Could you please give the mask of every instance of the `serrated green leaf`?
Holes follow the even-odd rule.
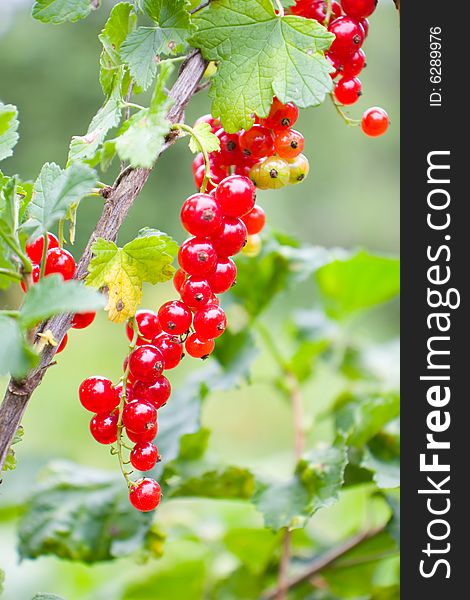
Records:
[[[78,202],[91,192],[97,180],[97,173],[85,164],[75,163],[63,171],[56,163],[45,163],[34,185],[33,197],[28,207],[28,220],[23,227],[31,237],[36,237],[47,232],[57,221],[66,216],[68,208],[73,204]]]
[[[83,161],[93,158],[106,136],[110,129],[118,126],[120,122],[123,105],[123,101],[121,96],[122,90],[122,82],[124,74],[124,69],[122,66],[116,73],[110,95],[104,104],[93,118],[89,126],[87,133],[83,136],[73,136],[70,145],[68,163],[79,160]]]
[[[336,260],[318,270],[316,276],[320,291],[328,314],[335,319],[342,319],[349,316],[359,310],[365,309],[390,300],[398,294],[400,289],[400,259],[371,254],[361,251],[350,258]]]
[[[80,281],[64,281],[60,275],[51,275],[42,279],[28,290],[20,311],[20,322],[24,328],[29,328],[50,317],[61,313],[89,312],[104,308],[105,302],[103,295],[94,290],[87,287]]]
[[[211,126],[207,123],[202,122],[195,125],[193,129],[195,136],[190,136],[189,147],[192,153],[202,152],[204,150],[208,153],[220,151],[220,139],[214,134],[212,132]]]
[[[17,273],[17,266],[11,261],[12,247],[17,247],[20,251],[20,244],[18,236],[18,230],[20,202],[17,192],[17,178],[8,178],[2,177],[2,184],[0,187],[0,267],[10,269]],[[0,274],[0,288],[5,288],[9,286],[11,282],[10,278]]]
[[[392,432],[389,427],[387,430],[381,432],[376,436],[370,440],[366,448],[360,465],[373,473],[373,479],[379,489],[390,489],[400,487],[400,441],[398,432]]]
[[[18,112],[16,106],[9,104],[6,105],[0,102],[0,161],[12,155],[14,146],[15,146],[19,138],[17,131],[19,124],[17,117],[18,117]]]
[[[32,16],[41,22],[59,24],[68,21],[75,22],[88,16],[92,10],[96,8],[92,0],[35,0],[32,11]]]
[[[26,375],[28,371],[36,365],[38,361],[38,356],[28,345],[16,319],[0,315],[0,338],[2,342],[0,345],[0,375],[5,375],[10,374],[13,378],[20,379]]]
[[[158,157],[164,145],[165,138],[169,131],[170,125],[166,117],[171,103],[165,92],[165,84],[172,70],[172,66],[167,64],[161,70],[149,108],[141,110],[133,115],[125,125],[124,131],[115,139],[117,153],[122,160],[127,160],[132,167],[151,168]]]
[[[177,244],[168,236],[160,232],[154,232],[153,234],[139,237],[128,243],[122,248],[118,248],[114,242],[98,239],[92,246],[93,257],[89,267],[89,273],[86,280],[87,285],[100,289],[104,287],[108,287],[108,302],[106,307],[111,321],[118,322],[123,322],[135,314],[142,297],[142,283],[147,282],[153,284],[166,281],[172,277],[174,270],[171,264],[177,251]]]
[[[263,514],[266,526],[276,530],[286,527],[292,529],[304,527],[310,517],[318,510],[334,503],[343,484],[344,470],[347,463],[347,455],[345,445],[341,445],[318,449],[309,453],[298,463],[294,477],[288,481],[272,483],[259,482],[258,487],[253,497],[253,501],[258,510]]]
[[[112,93],[115,86],[115,77],[120,73],[122,63],[120,55],[120,51],[121,45],[129,33],[134,30],[137,18],[132,5],[126,2],[122,2],[113,7],[113,8],[103,30],[98,37],[102,44],[103,48],[100,58],[100,82],[104,93],[107,97]]]
[[[146,0],[144,6],[148,15],[157,23],[157,27],[140,27],[135,31],[130,33],[122,45],[121,52],[122,59],[127,66],[136,83],[145,90],[150,86],[157,72],[158,64],[158,58],[161,54],[168,55],[179,53],[184,49],[191,26],[187,0]]]
[[[171,475],[166,493],[167,497],[201,497],[217,499],[250,499],[254,490],[254,476],[248,469],[234,466],[220,466],[216,468],[212,468],[203,464],[195,463],[193,467],[189,469],[180,468],[170,470]]]
[[[212,99],[212,114],[221,119],[225,129],[230,132],[251,128],[254,113],[261,117],[267,117],[274,94],[283,102],[292,101],[302,108],[320,104],[332,89],[331,68],[323,55],[335,37],[316,21],[291,15],[276,17],[271,0],[218,0],[192,16],[197,30],[190,40],[193,46],[200,48],[204,57],[208,60],[219,61],[219,68],[212,80],[210,95]]]
[[[3,466],[3,471],[10,471],[16,469],[16,459],[14,446],[20,442],[21,442],[24,434],[23,426],[19,426],[16,432],[10,447],[8,451],[6,459]]]
[[[30,498],[27,509],[19,524],[19,551],[22,558],[33,558],[44,555],[54,555],[62,558],[89,563],[104,561],[130,554],[141,547],[152,520],[152,514],[136,511],[129,502],[127,488],[121,477],[107,472],[83,467],[73,463],[64,462],[51,464],[41,482]]]

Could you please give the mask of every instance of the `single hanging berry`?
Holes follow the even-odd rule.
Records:
[[[182,207],[180,216],[182,224],[187,231],[193,235],[205,237],[209,236],[213,233],[221,226],[223,213],[219,204],[211,195],[200,193],[191,196],[185,201]]]
[[[33,241],[26,244],[26,253],[32,262],[37,264],[41,263],[43,255],[44,247],[44,235],[43,235]],[[59,247],[59,240],[54,234],[47,232],[47,250]]]
[[[212,295],[212,291],[211,287],[206,279],[198,278],[191,276],[182,284],[180,291],[182,302],[192,310],[196,310],[209,302]]]
[[[142,472],[151,470],[155,465],[159,459],[158,451],[155,445],[150,442],[140,442],[135,445],[130,454],[130,462],[134,468]]]
[[[275,146],[277,154],[282,158],[288,160],[293,159],[303,152],[304,146],[304,136],[299,132],[291,129],[278,133],[275,138]]]
[[[192,315],[190,310],[183,302],[175,300],[167,302],[161,306],[158,312],[158,318],[164,332],[178,336],[183,334],[188,330],[191,325],[192,319]]]
[[[289,162],[289,184],[297,184],[305,180],[309,173],[310,168],[308,158],[303,154],[301,154],[293,160]]]
[[[148,442],[152,442],[155,438],[158,432],[158,422],[150,423],[147,428],[144,432],[140,433],[136,433],[131,430],[126,430],[127,437],[134,443]]]
[[[263,209],[260,205],[255,205],[251,211],[242,217],[242,221],[244,222],[247,229],[247,233],[250,235],[257,234],[264,228],[266,219],[265,211]]]
[[[53,274],[60,274],[64,280],[70,280],[74,277],[76,266],[74,258],[67,250],[60,248],[53,248],[47,251],[45,266],[45,271],[44,269],[45,276]]]
[[[134,318],[139,330],[139,337],[143,338],[150,341],[157,335],[161,333],[162,329],[158,320],[158,316],[154,311],[148,310],[138,310]],[[134,328],[129,321],[126,326],[126,333],[129,341],[132,341],[134,336]]]
[[[361,123],[363,132],[370,137],[377,137],[383,135],[387,130],[389,126],[389,118],[387,112],[383,109],[379,107],[371,107],[364,112]]]
[[[178,255],[178,260],[181,268],[190,275],[203,276],[210,272],[214,269],[217,259],[217,254],[211,242],[203,238],[198,237],[188,238],[181,246]]]
[[[145,478],[138,481],[130,487],[129,494],[129,499],[132,505],[138,510],[142,512],[148,512],[154,510],[159,505],[161,498],[161,489],[159,484],[154,480],[149,478]]]
[[[237,274],[237,269],[235,264],[231,258],[227,257],[228,258],[220,258],[213,272],[208,275],[208,284],[212,292],[216,294],[221,294],[226,292],[234,285]]]
[[[274,140],[271,131],[266,127],[254,124],[251,129],[242,132],[240,136],[240,146],[244,154],[255,159],[260,159],[267,156],[271,156],[274,152]]]
[[[212,245],[216,252],[216,255],[224,257],[236,255],[242,249],[246,242],[247,234],[245,225],[239,218],[226,216],[224,217],[221,229],[213,236],[211,238]],[[208,273],[209,275],[214,269],[217,263],[217,257]]]
[[[212,340],[220,336],[225,330],[227,322],[225,312],[218,306],[210,305],[195,313],[193,326],[199,339],[204,340]]]
[[[89,312],[87,313],[76,313],[73,318],[72,323],[72,328],[79,329],[83,329],[89,326],[94,320],[96,316],[96,312]]]
[[[183,356],[183,348],[182,344],[177,336],[173,336],[165,333],[163,333],[153,339],[152,344],[159,349],[164,359],[165,369],[167,370],[175,368],[180,362]]]
[[[79,398],[80,402],[84,408],[92,412],[97,413],[108,412],[117,407],[120,401],[120,397],[117,388],[114,388],[112,381],[106,377],[96,376],[86,378],[79,387]]]
[[[342,7],[346,15],[358,20],[369,17],[375,10],[377,6],[378,0],[342,0]]]
[[[341,78],[336,84],[334,90],[334,94],[337,101],[342,105],[351,105],[357,102],[362,94],[362,84],[358,78]]]
[[[274,98],[268,117],[264,120],[264,126],[276,131],[288,129],[294,125],[298,119],[299,111],[296,105],[292,102],[285,104],[281,103],[277,98]]]
[[[152,384],[147,384],[140,381],[136,381],[131,390],[130,399],[137,399],[144,400],[153,405],[157,410],[167,402],[171,394],[171,385],[168,379],[163,374]]]
[[[330,54],[335,55],[342,58],[347,57],[353,54],[362,46],[365,38],[365,32],[361,25],[355,20],[349,17],[339,17],[329,24],[328,30],[335,35],[335,40],[333,41],[329,50]]]
[[[185,343],[185,348],[187,352],[191,357],[196,358],[204,359],[208,358],[213,351],[215,346],[214,340],[206,340],[200,339],[196,333],[192,333],[187,339]]]
[[[151,384],[155,382],[161,374],[165,365],[163,356],[159,349],[152,345],[146,344],[137,348],[130,354],[129,361],[129,366],[130,372],[135,379],[146,382]]]
[[[237,175],[232,175],[223,180],[216,189],[215,196],[216,200],[220,206],[223,214],[234,217],[240,217],[249,212],[253,207],[255,203],[256,193],[255,187],[248,177]]]
[[[129,402],[125,405],[122,416],[122,421],[127,431],[131,431],[136,434],[142,434],[153,427],[157,419],[157,412],[154,406],[147,402],[137,399]]]
[[[118,412],[116,411],[112,413],[101,413],[94,415],[90,422],[90,432],[94,439],[99,443],[107,445],[116,442],[118,433]]]

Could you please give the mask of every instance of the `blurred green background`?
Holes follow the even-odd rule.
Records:
[[[309,243],[330,247],[363,248],[397,254],[399,242],[399,125],[399,25],[392,0],[383,0],[371,21],[370,34],[364,46],[369,63],[362,77],[365,95],[349,112],[357,118],[367,106],[382,105],[390,114],[392,125],[388,134],[380,139],[366,138],[359,129],[346,127],[329,101],[319,108],[303,111],[297,127],[304,133],[311,171],[306,183],[274,192],[259,192],[259,200],[267,212],[269,225]],[[15,511],[10,507],[29,493],[37,473],[50,459],[65,458],[90,465],[116,469],[115,460],[88,435],[88,417],[78,404],[77,387],[84,377],[96,373],[117,378],[127,346],[122,328],[110,324],[102,314],[89,330],[71,332],[69,345],[34,396],[24,419],[25,439],[17,448],[18,470],[5,475],[0,493],[0,568],[6,571],[5,600],[29,600],[37,590],[53,591],[67,599],[114,597],[92,595],[97,583],[107,583],[122,576],[137,577],[141,567],[129,559],[89,568],[49,558],[19,563],[15,547]],[[13,157],[1,164],[5,173],[19,173],[23,179],[34,179],[45,161],[54,161],[64,166],[71,135],[82,135],[103,99],[98,81],[99,33],[107,13],[106,5],[85,21],[58,27],[42,24],[30,18],[28,2],[2,0],[0,38],[0,99],[18,106],[20,113],[20,139]],[[262,352],[255,365],[255,385],[237,391],[211,395],[204,406],[203,423],[213,430],[210,450],[224,460],[270,472],[287,471],[293,463],[290,409],[262,379],[273,367],[268,357]],[[185,238],[178,219],[180,205],[193,190],[190,154],[184,142],[175,146],[161,158],[120,233],[121,244],[132,238],[143,225],[165,230],[180,242]],[[321,519],[312,519],[311,527],[339,538],[354,530],[365,517],[364,492],[347,492],[337,506],[321,512]],[[208,502],[171,501],[159,511],[163,521],[184,522],[187,511],[200,514],[201,526],[216,527],[218,509],[244,522],[261,522],[257,513],[232,503],[219,503],[217,510]],[[365,339],[388,340],[398,336],[398,307],[392,304],[355,321],[355,332]],[[321,373],[304,394],[307,415],[312,421],[341,388],[340,382],[327,372]],[[312,285],[305,285],[285,296],[270,309],[269,323],[277,323],[297,307],[311,307],[314,301]],[[89,198],[80,207],[76,247],[72,251],[78,257],[101,210],[101,200]],[[153,308],[174,294],[170,284],[146,289],[144,305]],[[208,97],[203,93],[193,99],[187,113],[188,123],[209,110]],[[195,365],[185,364],[170,376],[175,388]],[[0,298],[2,304],[17,302],[20,295],[13,292]],[[117,172],[110,171],[103,180],[111,182]],[[7,17],[8,4],[20,6]],[[315,437],[322,438],[322,427],[315,428]]]

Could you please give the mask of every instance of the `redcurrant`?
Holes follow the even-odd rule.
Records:
[[[203,238],[193,237],[185,241],[181,246],[178,255],[178,260],[181,268],[188,274],[198,276],[203,276],[210,272],[214,269],[217,259],[216,251],[211,242]]]
[[[349,78],[343,77],[335,84],[334,93],[335,97],[338,102],[343,105],[351,105],[358,101],[358,100],[362,94],[362,84],[358,78]]]
[[[360,19],[369,17],[375,10],[378,2],[377,0],[342,0],[342,7],[346,15],[347,15],[355,19]]]
[[[42,260],[44,248],[44,237],[43,235],[33,241],[26,244],[26,253],[32,262],[39,264]],[[51,233],[47,233],[47,251],[59,247],[59,241],[57,237]]]
[[[265,127],[271,128],[276,131],[290,128],[294,125],[298,118],[299,111],[296,105],[292,102],[284,104],[275,97],[272,104],[269,115],[264,122]]]
[[[76,266],[74,258],[67,250],[60,248],[53,248],[47,251],[45,266],[45,275],[56,274],[61,274],[64,280],[68,280],[72,279],[75,273]]]
[[[67,345],[68,341],[68,334],[66,333],[62,339],[62,340],[58,346],[56,352],[56,354],[58,354],[62,352],[64,350]]]
[[[257,234],[249,235],[248,237],[246,246],[243,248],[242,253],[246,256],[252,258],[258,256],[261,251],[262,247],[262,242],[261,237]]]
[[[187,274],[181,269],[178,269],[175,274],[173,278],[173,283],[176,290],[179,294],[183,284],[187,278]]]
[[[182,301],[192,310],[198,309],[208,303],[212,295],[212,290],[207,280],[200,278],[190,277],[182,284],[180,292]]]
[[[147,340],[151,340],[162,331],[162,329],[158,319],[158,315],[154,311],[148,310],[138,310],[136,313],[135,318],[139,331],[139,337],[143,338]],[[132,341],[134,336],[134,329],[129,321],[126,326],[126,333],[129,340]]]
[[[154,510],[159,505],[161,498],[161,489],[159,484],[154,479],[145,478],[138,481],[130,488],[129,497],[131,504],[138,510],[142,512],[148,512]]]
[[[249,212],[253,207],[255,203],[256,193],[255,187],[248,177],[237,175],[231,175],[222,181],[217,188],[215,195],[216,199],[220,206],[224,214],[234,217],[240,217]]]
[[[94,320],[96,316],[96,312],[89,312],[87,313],[76,313],[73,318],[72,323],[72,328],[79,329],[83,329],[89,326]]]
[[[288,184],[289,180],[289,165],[284,159],[275,156],[267,159],[260,163],[258,175],[258,182],[261,189],[278,189]]]
[[[111,444],[116,442],[118,433],[118,411],[111,413],[100,413],[93,416],[90,422],[90,430],[91,434],[96,441],[102,444]]]
[[[297,0],[296,4],[291,10],[293,14],[316,20],[323,25],[325,21],[327,13],[327,2],[324,0]],[[333,0],[331,3],[331,19],[334,19],[342,15],[341,7],[339,3]]]
[[[192,319],[192,315],[190,310],[183,302],[175,300],[167,302],[161,306],[158,312],[158,319],[164,332],[175,335],[181,335],[187,331],[191,325]]]
[[[169,335],[165,333],[163,333],[153,339],[152,344],[159,349],[164,358],[165,368],[166,370],[175,368],[180,362],[183,356],[183,347],[178,337]]]
[[[251,235],[259,233],[264,227],[266,218],[265,212],[260,205],[255,205],[251,211],[242,217],[242,221],[244,222],[247,229],[247,233]]]
[[[366,60],[366,55],[362,49],[359,50],[349,57],[345,59],[342,65],[341,69],[341,73],[343,77],[349,78],[358,76],[366,65],[365,58]]]
[[[153,423],[149,424],[147,429],[142,433],[136,433],[130,430],[126,430],[127,437],[134,443],[147,442],[152,442],[155,438],[158,432],[158,422]]]
[[[159,458],[158,451],[155,445],[150,442],[140,442],[135,445],[130,454],[130,462],[134,468],[142,472],[151,470],[157,462]]]
[[[296,130],[290,129],[277,134],[275,138],[275,146],[277,154],[284,159],[292,159],[299,155],[304,150],[304,138],[302,134]]]
[[[205,237],[209,236],[217,230],[221,225],[223,213],[219,204],[211,195],[200,193],[190,196],[184,203],[181,210],[181,221],[185,229],[193,235]]]
[[[211,340],[217,338],[225,331],[226,325],[226,316],[224,310],[218,306],[208,305],[194,314],[194,328],[197,335],[201,340]]]
[[[309,166],[309,162],[306,156],[301,154],[293,160],[289,162],[289,184],[296,184],[302,182],[308,176],[310,167]]]
[[[114,388],[111,380],[107,378],[99,376],[93,376],[84,380],[79,387],[79,398],[83,407],[88,410],[95,413],[107,412],[112,410],[118,406],[120,399],[118,390]]]
[[[224,129],[220,129],[216,134],[220,142],[220,151],[218,155],[218,159],[221,165],[227,167],[238,164],[242,160],[242,155],[239,144],[239,138],[238,134],[229,134]]]
[[[232,259],[227,257],[228,258],[220,258],[217,263],[215,270],[210,274],[208,276],[207,280],[211,290],[217,294],[221,294],[229,290],[235,283],[237,272],[236,266]],[[210,299],[210,295],[207,300],[207,303]]]
[[[169,380],[162,374],[151,386],[143,382],[137,381],[132,387],[132,399],[138,399],[147,401],[154,406],[157,410],[167,402],[171,394],[171,386]]]
[[[367,136],[376,137],[383,135],[387,130],[389,126],[389,118],[387,113],[384,109],[377,107],[371,107],[365,111],[362,117],[362,129]]]
[[[237,254],[242,249],[246,242],[247,234],[245,225],[239,218],[226,216],[223,220],[223,225],[219,232],[211,237],[212,244],[218,256],[231,256]],[[212,266],[211,272],[215,267],[217,259]]]
[[[244,154],[258,160],[266,156],[271,156],[274,152],[274,140],[270,129],[261,125],[253,125],[251,129],[247,131],[243,131],[240,135],[240,146]]]
[[[349,56],[359,49],[362,45],[365,37],[364,31],[360,24],[355,20],[349,17],[339,17],[329,24],[328,30],[336,36],[330,48],[330,53],[341,57]]]
[[[149,383],[154,383],[162,373],[165,365],[163,355],[159,349],[152,345],[146,344],[135,349],[131,354],[129,358],[129,368],[131,373],[135,379]]]
[[[145,433],[156,422],[157,416],[157,412],[154,406],[147,402],[139,400],[133,400],[125,405],[122,416],[122,421],[126,429],[138,434]]]
[[[196,333],[192,333],[187,339],[185,343],[185,348],[187,352],[191,357],[204,359],[208,357],[214,350],[215,344],[214,340],[203,340],[198,337]]]

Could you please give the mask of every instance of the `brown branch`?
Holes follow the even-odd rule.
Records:
[[[291,589],[311,579],[316,575],[334,563],[340,558],[363,542],[377,535],[383,531],[383,527],[369,531],[363,532],[356,535],[337,547],[333,548],[317,558],[300,574],[286,581],[286,592]],[[277,600],[278,588],[269,590],[262,596],[261,600]]]
[[[135,169],[127,168],[120,174],[112,188],[106,188],[103,194],[106,199],[101,217],[89,239],[84,252],[78,263],[76,278],[83,279],[86,275],[89,263],[92,256],[91,247],[94,241],[99,237],[112,241],[116,240],[118,232],[130,209],[150,175],[150,169]],[[10,381],[0,409],[0,473],[15,433],[21,421],[31,396],[40,383],[56,352],[56,348],[48,345],[42,353],[39,366],[28,374],[23,381]],[[194,51],[181,67],[179,75],[170,93],[174,102],[168,114],[169,121],[175,123],[183,120],[185,108],[197,89],[207,65],[198,51]],[[71,315],[58,315],[42,325],[38,331],[50,329],[55,339],[61,341],[71,324]],[[162,153],[175,141],[176,137],[168,137]]]

